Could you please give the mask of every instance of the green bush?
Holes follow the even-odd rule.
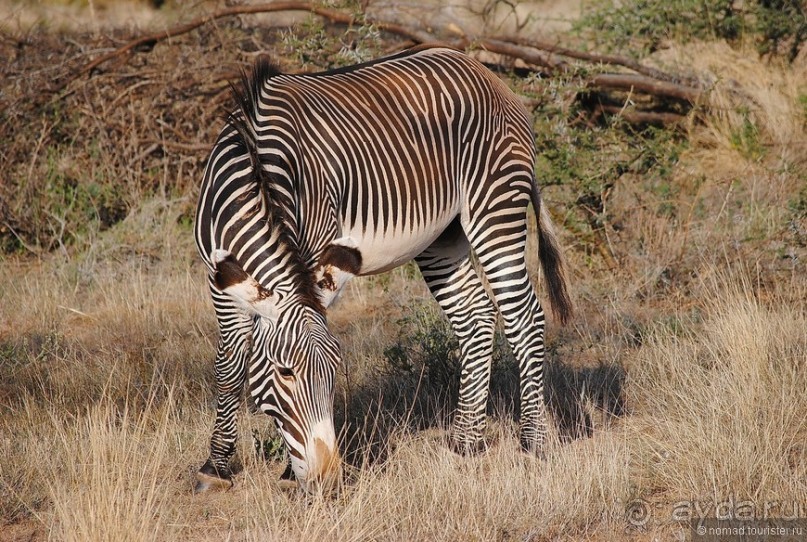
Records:
[[[807,18],[802,0],[759,0],[743,3],[732,0],[642,0],[618,5],[611,0],[606,0],[577,22],[575,28],[589,39],[598,47],[643,56],[656,50],[666,40],[689,41],[693,39],[724,39],[731,42],[748,35],[756,41],[761,54],[782,53],[792,62],[807,37]]]
[[[741,14],[733,9],[733,0],[675,0],[668,2],[656,0],[641,0],[617,6],[609,0],[577,22],[577,29],[585,32],[598,45],[614,50],[627,50],[638,53],[643,56],[656,50],[663,41],[673,39],[681,40],[722,38],[731,40],[739,37],[745,22]]]
[[[390,373],[415,385],[420,381],[425,385],[446,390],[453,390],[457,389],[460,372],[459,344],[446,318],[440,312],[425,305],[417,308],[399,321],[399,330],[395,343],[383,352]],[[449,395],[456,395],[455,391]]]
[[[802,45],[807,39],[807,12],[803,0],[759,0],[754,11],[756,18],[755,30],[759,35],[759,49],[761,53],[766,54],[782,53],[792,62],[795,59]]]
[[[399,331],[395,341],[384,353],[387,374],[396,381],[409,387],[417,388],[427,396],[440,397],[445,406],[452,409],[458,398],[460,374],[462,369],[459,343],[447,319],[437,307],[430,304],[424,304],[414,308],[410,313],[399,321]],[[518,388],[518,366],[501,331],[497,330],[494,339],[490,389],[494,404],[504,399],[512,403]]]

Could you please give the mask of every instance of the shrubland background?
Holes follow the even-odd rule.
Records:
[[[54,93],[53,86],[93,58],[150,29],[160,29],[222,6],[218,3],[3,1],[0,25],[0,535],[0,540],[427,540],[683,539],[690,526],[682,518],[715,513],[716,504],[779,516],[807,515],[807,136],[807,62],[804,9],[798,3],[705,1],[600,3],[473,4],[469,10],[482,30],[516,20],[520,30],[576,48],[619,53],[708,84],[708,99],[676,126],[633,125],[618,115],[594,116],[581,96],[582,78],[593,68],[581,65],[564,76],[543,77],[516,65],[500,73],[533,109],[539,158],[536,172],[565,248],[578,317],[566,329],[548,321],[548,397],[553,419],[553,443],[545,462],[525,457],[516,446],[517,370],[500,338],[493,371],[489,452],[476,458],[457,457],[444,446],[459,375],[455,341],[412,264],[383,275],[354,280],[328,318],[345,351],[335,404],[349,478],[337,499],[314,499],[278,487],[283,453],[267,419],[244,409],[235,489],[225,493],[191,495],[193,475],[205,458],[214,412],[213,357],[217,331],[190,231],[204,159],[230,103],[228,82],[266,51],[287,71],[324,69],[384,55],[401,43],[370,25],[328,26],[308,15],[229,18],[126,56]],[[371,3],[336,7],[355,14],[385,7]],[[541,284],[534,242],[528,247],[536,284]]]

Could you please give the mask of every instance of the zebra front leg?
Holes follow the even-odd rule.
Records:
[[[432,294],[447,316],[460,343],[462,364],[458,404],[451,429],[451,446],[454,451],[463,454],[475,454],[485,450],[486,446],[482,436],[485,428],[495,324],[495,309],[484,288],[469,258],[470,246],[456,223],[456,228],[450,227],[437,241],[415,259]]]
[[[217,397],[216,416],[214,428],[210,443],[210,455],[205,463],[196,474],[195,493],[216,489],[229,489],[232,485],[232,472],[228,464],[234,453],[237,436],[237,416],[246,379],[246,366],[252,350],[252,319],[230,303],[229,299],[211,286],[211,291],[219,326],[220,337],[217,349],[215,365],[215,374]]]

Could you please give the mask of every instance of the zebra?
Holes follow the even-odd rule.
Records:
[[[339,343],[327,327],[326,312],[351,277],[385,272],[414,259],[430,291],[449,320],[459,342],[462,359],[459,398],[449,435],[452,449],[467,455],[482,451],[497,309],[503,322],[505,336],[518,361],[520,380],[520,445],[528,454],[542,455],[547,433],[543,376],[545,315],[529,278],[526,262],[527,208],[531,202],[537,217],[539,256],[552,308],[562,325],[573,315],[562,253],[534,176],[535,148],[531,119],[515,94],[494,74],[468,55],[448,47],[424,45],[375,61],[313,74],[282,74],[262,55],[232,90],[238,104],[216,141],[205,168],[195,224],[196,245],[206,265],[220,335],[215,362],[217,410],[208,459],[197,474],[197,491],[232,486],[230,464],[237,433],[237,413],[245,384],[256,406],[273,417],[289,452],[290,464],[285,474],[310,491],[338,479],[341,465],[333,421],[334,374],[341,359]]]

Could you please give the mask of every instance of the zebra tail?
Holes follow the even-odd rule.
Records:
[[[551,306],[554,314],[560,321],[563,326],[573,317],[573,306],[568,293],[567,280],[563,256],[548,212],[542,203],[538,186],[534,184],[531,196],[534,209],[536,213],[539,239],[539,256],[546,283]]]

